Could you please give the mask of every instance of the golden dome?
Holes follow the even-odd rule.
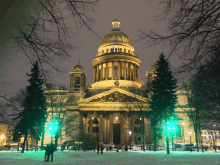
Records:
[[[120,31],[120,23],[118,19],[117,18],[116,16],[114,20],[112,23],[113,27],[112,32],[106,35],[102,40],[99,46],[99,47],[105,44],[109,43],[113,43],[115,42],[127,44],[133,47],[133,45],[129,37],[124,33]]]
[[[112,31],[112,32],[106,35],[102,40],[99,46],[101,46],[108,43],[113,43],[115,42],[127,44],[133,47],[133,45],[129,37],[124,33],[120,31]]]
[[[80,64],[80,61],[77,61],[77,64],[73,69],[79,68],[78,69],[84,70],[83,66]]]

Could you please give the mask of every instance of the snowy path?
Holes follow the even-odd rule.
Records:
[[[84,151],[76,152],[55,152],[54,157],[54,162],[43,162],[44,158],[44,152],[27,152],[23,154],[16,152],[0,152],[0,165],[36,165],[47,164],[62,165],[60,164],[69,165],[73,164],[76,165],[117,165],[148,165],[204,165],[210,164],[215,165],[220,165],[220,153],[207,152],[205,153],[176,152],[174,152],[168,155],[163,151],[156,152],[156,153],[148,151],[144,153],[140,151],[128,152],[105,152],[102,156],[101,154],[97,155],[97,153],[91,151],[83,152]]]

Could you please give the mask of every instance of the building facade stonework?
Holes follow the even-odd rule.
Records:
[[[150,111],[148,101],[148,95],[145,94],[146,88],[149,88],[154,76],[153,71],[155,67],[155,62],[146,74],[147,78],[147,85],[140,80],[139,70],[141,63],[129,37],[120,30],[120,22],[116,17],[112,23],[112,31],[103,38],[99,46],[98,50],[92,63],[93,69],[93,84],[90,86],[86,84],[86,78],[87,74],[80,62],[74,67],[70,73],[70,88],[67,90],[53,90],[53,96],[64,97],[63,101],[72,100],[62,107],[68,117],[69,116],[74,115],[78,117],[68,123],[68,125],[74,125],[78,127],[74,130],[75,134],[63,136],[58,142],[60,145],[69,140],[81,141],[83,136],[87,135],[95,138],[97,142],[102,143],[105,145],[120,145],[133,143],[133,145],[141,142],[140,132],[143,127],[143,122],[140,120],[144,120],[145,138],[146,144],[153,144],[150,121],[147,117],[143,118],[143,114]],[[176,112],[182,120],[178,124],[180,129],[180,135],[174,139],[176,143],[189,143],[190,136],[187,132],[192,131],[191,142],[195,142],[193,127],[190,125],[190,121],[187,115],[183,109],[187,110],[187,101],[183,91],[177,91],[178,100],[178,104],[176,108]],[[45,90],[45,94],[48,102],[52,103],[49,97],[51,93],[49,90]],[[45,144],[51,141],[48,132],[45,133]],[[165,142],[163,134],[159,140],[161,146]],[[48,106],[49,120],[50,120],[52,109]],[[128,132],[131,131],[131,136]]]

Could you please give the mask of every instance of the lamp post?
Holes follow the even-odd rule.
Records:
[[[214,136],[216,136],[215,127],[217,125],[213,124],[214,128],[214,129],[213,137],[214,149],[216,153],[215,141],[216,137]]]
[[[20,139],[20,137],[18,143],[18,147],[17,151],[19,151],[19,147],[20,143],[19,145]],[[17,132],[20,134],[22,132]]]
[[[130,151],[131,149],[131,136],[132,132],[130,131],[129,130],[130,140]]]
[[[190,138],[190,145],[191,151],[192,153],[191,142],[191,131],[189,132]]]

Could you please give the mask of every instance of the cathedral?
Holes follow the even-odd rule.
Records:
[[[68,120],[67,126],[73,129],[71,133],[66,134],[59,139],[58,144],[62,144],[69,141],[82,141],[83,136],[88,136],[94,138],[97,143],[102,143],[106,146],[113,145],[124,145],[128,144],[135,145],[141,143],[141,133],[145,132],[145,144],[153,144],[152,133],[149,119],[145,116],[146,112],[150,111],[148,101],[149,97],[145,92],[147,88],[149,88],[154,77],[155,61],[146,73],[146,77],[147,83],[140,81],[139,70],[141,62],[137,54],[134,49],[131,39],[124,33],[120,29],[120,23],[116,16],[112,23],[112,31],[102,39],[94,59],[91,63],[93,68],[93,84],[89,85],[86,85],[86,78],[87,74],[79,60],[75,67],[70,72],[70,86],[68,90],[45,90],[46,101],[51,103],[50,95],[65,97],[65,101],[69,100],[67,104],[62,107],[66,117],[75,116],[74,121]],[[187,105],[187,101],[183,91],[177,91],[178,101],[175,111],[181,120],[177,123],[179,128],[179,133],[174,140],[175,143],[184,143],[195,142],[195,135],[188,116],[185,112],[188,108]],[[159,145],[162,146],[165,141],[164,135],[160,135],[159,140]],[[45,144],[50,142],[49,132],[46,132],[44,142]],[[50,106],[48,106],[48,112],[49,116],[54,115]],[[63,129],[62,132],[67,131]],[[48,117],[48,122],[50,118]]]

